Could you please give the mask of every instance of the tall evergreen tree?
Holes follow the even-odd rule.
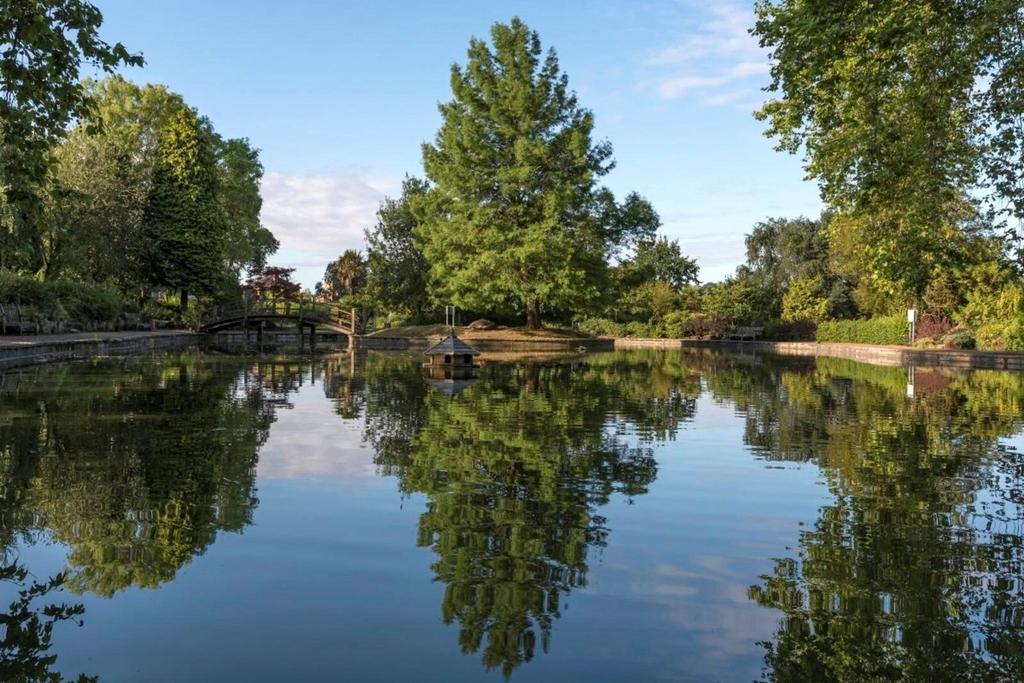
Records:
[[[425,175],[435,186],[420,234],[424,253],[431,265],[430,284],[433,297],[468,309],[491,310],[514,307],[525,310],[528,328],[539,328],[542,309],[581,309],[596,301],[606,269],[607,234],[604,223],[606,204],[600,200],[596,181],[613,167],[611,144],[592,141],[593,114],[579,105],[552,49],[543,55],[539,36],[516,17],[508,24],[496,23],[491,30],[492,48],[479,39],[471,39],[466,67],[453,66],[451,74],[452,100],[439,106],[443,122],[434,142],[423,146]]]
[[[161,133],[158,143],[152,181],[143,222],[145,253],[143,259],[146,277],[151,284],[181,290],[181,311],[187,308],[190,290],[203,293],[213,290],[225,269],[224,250],[225,219],[218,198],[218,176],[210,138],[202,131],[196,114],[187,108],[176,113]]]

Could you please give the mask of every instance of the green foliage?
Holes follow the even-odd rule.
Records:
[[[1024,105],[1020,67],[1024,46],[1020,41],[1021,13],[1019,2],[1003,0],[953,0],[941,3],[918,0],[862,0],[844,3],[789,0],[758,0],[754,33],[773,56],[771,92],[778,94],[757,113],[782,149],[794,153],[805,149],[807,174],[819,181],[824,200],[849,220],[850,240],[878,286],[896,296],[920,296],[936,257],[941,258],[945,230],[957,223],[963,196],[982,196],[994,212],[1020,219],[1024,214],[1024,186],[1021,182],[1020,160],[1024,144],[1024,129],[1019,124]]]
[[[584,312],[597,306],[607,277],[606,257],[627,239],[629,231],[642,228],[654,215],[639,198],[619,207],[607,190],[599,189],[595,182],[612,168],[611,145],[592,141],[593,114],[580,106],[552,50],[544,56],[538,35],[517,18],[491,26],[491,46],[475,38],[470,43],[466,67],[451,67],[452,100],[439,106],[443,121],[434,141],[423,146],[424,170],[432,185],[418,234],[423,254],[430,264],[430,290],[434,301],[480,311],[525,310],[529,328],[539,327],[541,311]]]
[[[401,195],[398,199],[386,198],[377,211],[377,224],[365,233],[367,248],[367,288],[375,299],[387,310],[396,313],[400,310],[408,311],[414,323],[423,323],[430,306],[427,289],[429,266],[417,242],[416,233],[419,222],[417,211],[428,191],[428,184],[418,178],[408,177],[403,181]]]
[[[763,322],[766,312],[764,308],[757,306],[757,293],[751,278],[742,276],[728,279],[722,282],[706,286],[704,293],[702,310],[711,316],[725,320],[736,325],[747,325]]]
[[[114,323],[126,312],[134,309],[113,286],[62,280],[43,281],[33,278],[17,275],[8,271],[0,271],[0,303],[32,306],[43,316],[55,323],[86,323],[95,322]]]
[[[595,336],[616,337],[625,336],[625,325],[606,318],[585,318],[577,322],[577,326],[580,331]]]
[[[191,290],[207,294],[213,291],[224,266],[225,221],[217,196],[218,178],[211,141],[201,130],[196,115],[189,110],[183,108],[175,114],[168,125],[161,131],[157,148],[152,182],[143,219],[144,255],[143,259],[144,277],[153,285],[180,289],[186,295]],[[183,310],[187,303],[187,296],[183,296]]]
[[[42,213],[41,193],[50,167],[49,155],[53,147],[65,134],[72,121],[85,115],[90,105],[88,93],[79,86],[79,73],[84,65],[108,74],[121,65],[142,65],[142,56],[129,53],[121,43],[110,45],[98,37],[103,15],[94,5],[83,0],[15,0],[5,3],[0,11],[0,205],[6,214],[0,217],[0,268],[25,267],[37,269]]]
[[[238,277],[241,271],[256,272],[264,267],[269,256],[277,251],[279,243],[272,233],[260,223],[260,213],[263,201],[259,191],[264,169],[259,159],[259,151],[251,146],[248,139],[223,139],[213,133],[218,173],[218,197],[226,225],[224,250],[228,268]]]
[[[791,281],[782,301],[782,321],[789,322],[803,320],[818,322],[826,318],[828,310],[828,299],[823,295],[824,283],[823,278],[819,275],[811,275],[809,276],[799,276]]]
[[[348,249],[338,258],[327,265],[322,283],[321,291],[323,296],[329,300],[334,301],[344,296],[351,296],[359,292],[363,288],[367,273],[367,261],[358,250]]]
[[[816,340],[822,342],[840,342],[891,345],[907,344],[909,337],[909,329],[905,316],[896,315],[888,317],[865,319],[830,321],[825,321],[818,324],[815,336]]]

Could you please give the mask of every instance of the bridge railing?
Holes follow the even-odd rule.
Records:
[[[363,325],[357,310],[353,308],[346,308],[332,302],[319,302],[302,298],[294,300],[260,298],[255,300],[245,299],[236,306],[222,306],[211,309],[202,316],[202,326],[208,326],[223,321],[265,316],[271,316],[294,319],[299,322],[330,324],[340,327],[352,333],[361,333]]]

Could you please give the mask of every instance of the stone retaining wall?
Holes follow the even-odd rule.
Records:
[[[27,341],[7,341],[0,337],[0,370],[48,362],[75,360],[99,356],[140,354],[148,352],[186,348],[195,345],[204,335],[186,331],[164,331],[160,332],[130,332],[98,334],[91,336],[55,335],[51,341],[44,334]]]
[[[622,338],[614,338],[614,349],[638,349],[642,348],[673,349],[697,348],[774,353],[785,355],[816,356],[826,356],[849,359],[884,366],[923,366],[992,369],[1024,370],[1024,353],[1016,352],[933,349],[918,349],[906,347],[824,342],[780,342],[766,341],[744,342],[734,341]]]

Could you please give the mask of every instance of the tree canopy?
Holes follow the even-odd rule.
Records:
[[[0,195],[7,211],[3,219],[3,240],[0,244],[0,267],[34,265],[38,247],[36,230],[40,221],[41,191],[50,168],[49,154],[56,142],[63,138],[70,123],[86,114],[90,104],[89,92],[80,88],[79,75],[83,64],[108,73],[123,65],[142,65],[142,55],[130,53],[121,43],[109,44],[98,36],[103,14],[93,5],[83,0],[9,0],[0,8]]]
[[[609,193],[596,184],[614,165],[610,143],[593,139],[594,115],[580,105],[552,49],[544,53],[538,35],[517,18],[507,24],[497,23],[491,27],[491,45],[479,39],[471,39],[466,66],[452,65],[451,78],[453,99],[439,106],[443,122],[433,142],[423,145],[424,171],[432,186],[419,236],[423,253],[430,265],[430,288],[435,301],[476,310],[522,310],[530,328],[540,327],[541,309],[586,309],[598,302],[607,272],[606,258],[616,242],[625,240],[623,215],[634,216],[640,213],[635,205],[619,211]]]

